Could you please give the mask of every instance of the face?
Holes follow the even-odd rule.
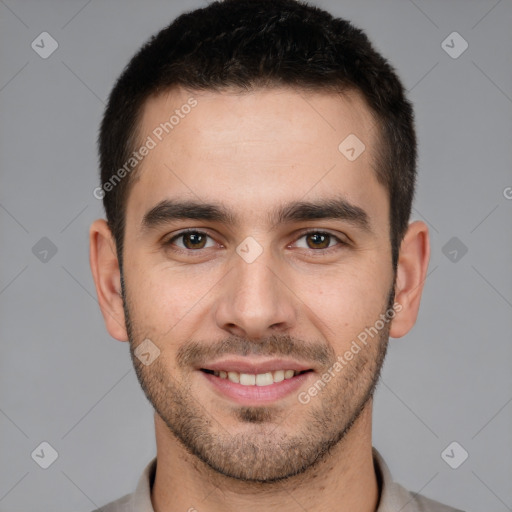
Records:
[[[142,162],[139,176],[128,196],[123,264],[123,305],[133,362],[142,388],[170,433],[203,462],[220,473],[242,480],[273,481],[302,473],[313,466],[345,436],[371,398],[385,354],[392,314],[385,316],[393,305],[394,277],[392,270],[387,192],[375,177],[373,154],[377,135],[372,116],[360,96],[297,92],[287,89],[271,89],[241,94],[174,91],[148,100],[141,123],[143,142],[149,136],[155,143]],[[161,353],[147,366],[134,355],[138,345],[147,339]],[[354,160],[360,146],[338,147],[352,133],[367,148]],[[166,134],[160,127],[178,108],[179,119]]]

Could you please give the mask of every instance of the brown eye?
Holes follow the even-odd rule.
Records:
[[[309,243],[308,245],[311,249],[324,249],[328,247],[331,239],[331,235],[324,233],[312,233],[305,235],[307,240],[309,239],[312,243],[312,247]]]
[[[206,239],[205,235],[195,232],[197,233],[187,233],[182,236],[185,246],[189,249],[200,249],[204,247]]]
[[[337,248],[341,248],[347,244],[342,240],[336,236],[327,232],[311,231],[303,234],[296,243],[301,248],[312,250],[316,252],[325,251],[336,250]],[[299,244],[298,241],[304,239],[306,243]]]
[[[187,231],[179,234],[171,238],[165,245],[177,245],[178,248],[186,250],[197,250],[206,248],[207,239],[210,236],[205,233],[198,231]],[[175,244],[176,241],[182,239],[182,244]]]

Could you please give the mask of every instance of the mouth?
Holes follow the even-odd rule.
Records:
[[[240,361],[211,364],[208,368],[198,368],[198,373],[204,376],[206,384],[216,395],[234,402],[240,405],[252,406],[272,403],[284,398],[298,391],[300,387],[305,386],[316,373],[314,369],[305,367],[288,361],[273,361],[258,365]]]
[[[233,383],[239,384],[243,386],[256,386],[263,387],[282,382],[282,381],[291,379],[297,376],[314,371],[311,369],[303,370],[283,369],[256,374],[222,370],[213,370],[204,368],[200,368],[201,371],[219,378],[228,380]]]

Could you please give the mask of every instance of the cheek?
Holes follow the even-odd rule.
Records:
[[[308,298],[304,301],[314,314],[310,319],[317,325],[327,339],[333,340],[333,345],[344,345],[348,343],[369,325],[373,325],[387,303],[388,287],[384,270],[374,266],[365,270],[359,269],[359,271],[344,271],[337,274],[330,274],[329,279],[306,279],[302,281],[302,288],[298,296]],[[308,308],[304,308],[305,314],[309,315]]]
[[[195,310],[200,310],[202,299],[208,301],[207,291],[214,287],[221,276],[213,271],[194,272],[191,268],[186,269],[164,264],[151,267],[135,266],[131,269],[130,292],[130,297],[136,317],[140,325],[146,326],[157,332],[165,333],[179,322],[181,327],[188,318],[192,318]]]

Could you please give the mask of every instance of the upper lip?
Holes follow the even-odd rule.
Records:
[[[252,374],[261,374],[278,370],[293,370],[297,371],[312,370],[312,367],[289,359],[276,359],[260,361],[251,361],[231,358],[210,363],[207,363],[198,369],[206,369],[215,371],[219,371],[234,372]]]

